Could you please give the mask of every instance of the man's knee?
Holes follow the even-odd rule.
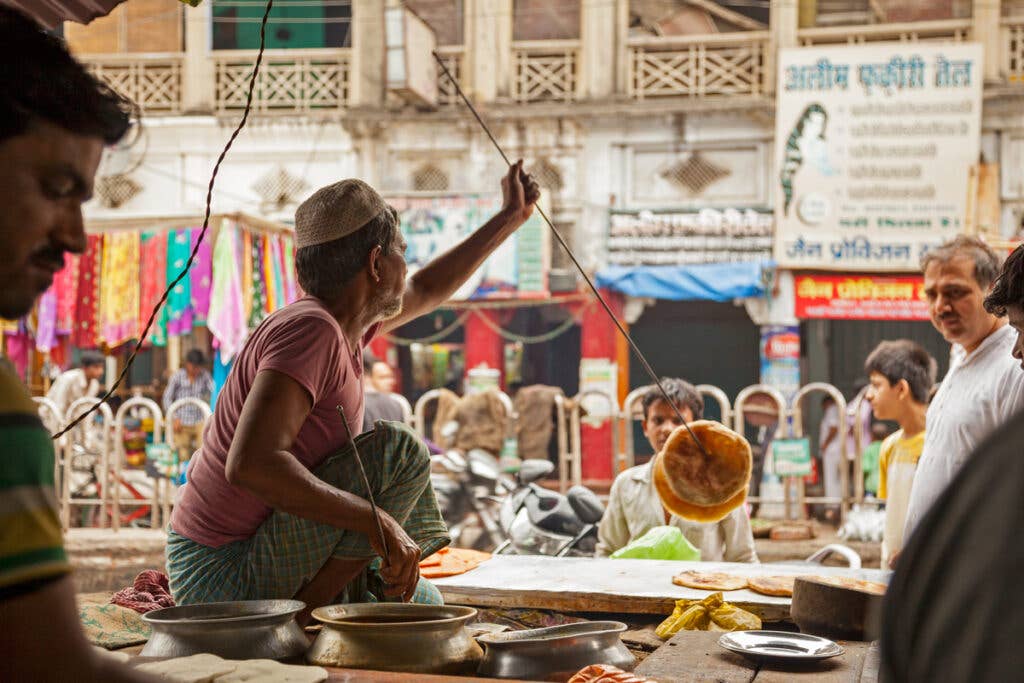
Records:
[[[430,463],[430,453],[426,445],[416,432],[406,424],[399,422],[381,420],[375,423],[375,431],[377,436],[382,439],[382,443],[391,445],[387,450],[403,459],[406,463],[414,468],[429,471]]]

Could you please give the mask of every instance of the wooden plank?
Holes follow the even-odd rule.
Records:
[[[664,683],[708,683],[712,681],[719,683],[752,683],[758,670],[756,664],[719,646],[717,642],[722,634],[717,632],[686,631],[673,636],[667,643],[645,659],[636,669],[636,673]]]
[[[478,606],[531,608],[575,612],[606,612],[640,614],[670,614],[677,599],[702,599],[712,592],[672,585],[671,577],[683,570],[721,571],[746,575],[805,574],[838,575],[885,582],[889,572],[878,570],[854,570],[832,567],[810,567],[799,565],[768,565],[715,562],[682,562],[643,560],[613,560],[605,558],[564,558],[497,555],[466,574],[434,580],[447,603]],[[726,592],[724,596],[727,601],[757,614],[765,621],[777,621],[789,618],[790,599],[762,595],[745,589]]]
[[[754,683],[799,683],[803,681],[814,681],[814,683],[860,683],[866,655],[870,647],[870,643],[857,641],[838,641],[845,651],[843,655],[819,662],[800,665],[786,665],[774,663],[761,664]]]
[[[870,644],[870,646],[866,655],[863,669],[859,683],[878,683],[880,667],[880,653],[878,640]]]

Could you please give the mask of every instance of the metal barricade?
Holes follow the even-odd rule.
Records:
[[[733,411],[729,401],[728,395],[720,388],[716,386],[707,384],[702,384],[695,387],[698,392],[704,397],[709,397],[713,399],[718,403],[721,414],[721,418],[720,422],[729,428],[733,423]]]
[[[46,397],[33,397],[33,401],[37,404],[37,412],[46,430],[53,435],[62,429],[64,424],[64,417],[54,402]],[[62,450],[63,438],[54,444],[55,455],[54,462],[54,477],[55,487],[59,490],[61,486],[61,464],[63,456]]]
[[[165,425],[164,442],[176,453],[176,467],[172,477],[157,477],[153,483],[157,491],[156,495],[162,503],[161,515],[165,523],[169,520],[175,492],[182,473],[180,458],[175,443],[175,416],[183,407],[190,406],[197,408],[202,413],[201,428],[205,431],[206,426],[213,414],[208,402],[192,397],[175,400],[168,408],[164,416]]]
[[[63,424],[69,424],[94,406],[100,404],[93,418],[85,420],[61,438],[55,446],[62,455],[60,462],[61,473],[59,480],[60,516],[62,527],[66,532],[70,527],[70,515],[72,506],[85,507],[94,506],[98,508],[98,523],[101,528],[106,528],[111,496],[111,434],[114,424],[114,416],[109,406],[92,397],[84,397],[72,402],[65,414]],[[82,485],[81,493],[87,492],[90,484],[96,488],[96,497],[75,496],[72,487],[76,472],[81,473],[81,469],[75,470],[75,464],[79,459],[89,466],[89,473]],[[94,457],[99,462],[89,462]]]
[[[612,462],[613,472],[616,465],[616,452],[619,441],[619,432],[618,417],[620,409],[615,398],[605,392],[594,389],[585,391],[574,396],[569,416],[569,447],[567,457],[559,461],[559,483],[560,491],[564,493],[568,490],[570,477],[573,485],[580,485],[582,481],[582,412],[584,399],[595,398],[604,401],[608,406],[607,420],[609,421],[611,429]]]
[[[147,409],[153,416],[154,427],[153,438],[155,443],[162,441],[164,423],[162,411],[156,401],[143,397],[132,397],[124,402],[117,411],[115,416],[114,449],[114,473],[115,489],[112,495],[113,519],[113,530],[119,529],[121,522],[120,509],[123,502],[133,505],[151,505],[151,528],[160,528],[160,511],[159,488],[155,479],[152,483],[152,495],[148,498],[134,498],[126,500],[122,498],[121,485],[123,478],[123,470],[127,455],[124,444],[124,418],[131,409],[139,407]]]
[[[415,427],[414,420],[413,409],[410,403],[403,395],[396,393],[389,393],[388,396],[392,398],[401,406],[403,415],[403,422],[407,425]]]
[[[444,391],[440,389],[433,389],[426,392],[416,401],[415,408],[413,412],[413,425],[416,431],[424,438],[430,438],[426,431],[426,420],[425,416],[426,406],[432,402],[436,402]]]
[[[808,395],[819,391],[831,396],[836,403],[840,421],[838,437],[840,441],[840,494],[838,498],[829,496],[805,497],[803,478],[799,479],[798,487],[801,510],[804,503],[840,504],[840,525],[845,519],[850,500],[847,494],[849,489],[849,471],[846,434],[847,426],[845,419],[847,412],[847,403],[841,392],[833,385],[821,382],[804,385],[793,397],[790,411],[792,419],[791,433],[793,438],[804,438],[802,402]],[[823,470],[822,477],[826,476]]]
[[[747,413],[746,403],[755,395],[764,395],[770,398],[775,404],[778,417],[774,438],[785,438],[787,434],[789,411],[785,398],[777,389],[769,385],[757,384],[745,388],[738,393],[735,402],[733,412],[734,419],[733,428],[739,435],[745,435],[746,431]],[[748,502],[761,504],[766,503],[783,503],[787,519],[790,515],[790,486],[785,486],[783,500],[766,498],[762,496],[748,496]],[[766,452],[763,457],[768,457]]]

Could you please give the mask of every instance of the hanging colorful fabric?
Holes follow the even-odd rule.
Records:
[[[282,267],[282,244],[280,235],[274,235],[271,239],[270,243],[271,249],[271,254],[270,258],[272,270],[272,280],[277,309],[289,303],[285,294],[284,271]]]
[[[190,280],[187,275],[172,288],[167,301],[167,335],[172,336],[179,336],[190,333],[192,328],[192,318],[190,288]],[[184,269],[190,254],[190,231],[186,229],[168,232],[167,243],[167,259],[166,282],[168,287]]]
[[[209,235],[199,245],[190,273],[191,303],[194,325],[205,325],[207,321],[212,283],[212,259],[211,240]],[[201,229],[193,229],[191,236],[191,246],[194,251],[201,232]]]
[[[166,286],[167,256],[167,240],[163,233],[146,232],[142,236],[140,249],[141,254],[140,291],[140,322],[144,325],[153,309],[160,300]],[[147,339],[149,343],[161,347],[167,344],[167,308],[165,304],[158,313]]]
[[[263,240],[258,236],[253,237],[251,244],[252,299],[248,323],[249,330],[255,329],[266,316],[266,290],[263,275]]]
[[[242,256],[241,260],[242,266],[241,277],[242,291],[244,306],[245,318],[247,322],[251,314],[251,305],[253,298],[253,273],[251,253],[252,249],[252,234],[247,230],[243,229],[241,233],[241,252]]]
[[[79,261],[79,278],[77,290],[77,300],[74,317],[74,328],[72,334],[72,342],[76,347],[89,349],[97,346],[99,339],[97,324],[99,309],[100,280],[102,261],[103,235],[87,235],[87,248]]]
[[[77,301],[80,257],[66,252],[64,256],[64,268],[55,275],[53,287],[56,293],[56,330],[59,335],[68,335],[73,331]]]
[[[41,352],[48,352],[56,345],[57,299],[55,288],[51,286],[40,298],[37,305],[37,324],[35,338],[35,348]]]
[[[261,263],[265,288],[265,311],[268,314],[276,310],[280,305],[276,296],[273,260],[272,240],[271,236],[264,234],[261,238],[261,250],[262,254]]]
[[[213,268],[213,280],[207,326],[219,345],[219,353],[223,362],[229,362],[241,347],[247,335],[246,316],[247,307],[244,302],[242,290],[242,256],[239,232],[235,225],[225,220],[217,237],[212,256]]]
[[[139,331],[139,264],[140,260],[139,233],[134,231],[124,231],[105,235],[100,283],[100,299],[99,314],[101,339],[110,348],[116,347],[135,337]]]
[[[292,237],[290,235],[282,237],[282,264],[284,275],[286,303],[292,303],[303,295],[297,281],[294,264],[294,243]]]

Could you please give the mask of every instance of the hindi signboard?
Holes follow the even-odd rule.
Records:
[[[453,247],[497,213],[501,206],[501,197],[460,195],[439,197],[388,197],[387,201],[398,211],[401,229],[407,243],[406,259],[410,275],[436,257]],[[531,218],[500,246],[455,294],[452,300],[518,298],[544,298],[549,294],[550,248],[549,232],[535,210]]]
[[[707,209],[694,212],[616,211],[609,214],[609,234],[607,248],[609,264],[626,266],[643,265],[683,265],[711,263],[766,261],[771,259],[773,242],[773,216],[768,212],[749,209]]]
[[[914,271],[925,251],[962,232],[966,217],[970,170],[979,158],[982,81],[982,47],[977,44],[886,43],[849,47],[812,47],[781,50],[776,118],[775,172],[776,220],[775,260],[784,268],[854,271]]]
[[[924,285],[922,276],[841,276],[812,274],[797,276],[795,280],[795,313],[798,318],[807,319],[887,320],[930,320],[929,305],[924,293]]]

